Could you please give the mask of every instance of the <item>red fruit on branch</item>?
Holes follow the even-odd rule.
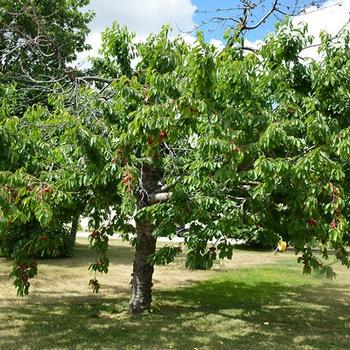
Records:
[[[168,135],[166,131],[162,130],[163,131],[160,131],[159,135],[160,139],[164,139],[167,138]]]
[[[336,229],[337,227],[337,223],[334,219],[330,224],[330,225],[332,229]]]
[[[39,239],[46,241],[48,241],[48,239],[49,239],[47,235],[43,236]]]
[[[90,236],[93,240],[94,239],[99,236],[99,231],[95,230],[93,230]]]
[[[130,175],[125,175],[123,179],[123,183],[127,185],[128,185],[133,182],[133,178],[134,179],[132,175],[128,174]]]
[[[22,270],[23,271],[27,269],[27,265],[25,264],[17,264],[16,269],[18,270]]]
[[[339,194],[339,189],[331,182],[329,182],[330,185],[332,189],[332,194],[333,200],[337,198]]]
[[[151,136],[148,136],[147,139],[147,144],[150,146],[152,146],[153,142],[153,140]]]
[[[135,178],[127,171],[125,171],[123,175],[123,182],[124,184],[127,188],[127,192],[130,193],[132,192],[132,183],[134,182]]]
[[[44,185],[42,188],[42,192],[45,193],[52,193],[53,191],[52,187],[48,186],[49,185]]]
[[[27,283],[28,281],[28,274],[26,273],[22,273],[21,279],[23,283]]]
[[[313,226],[314,226],[318,223],[317,222],[315,219],[311,218],[307,221],[308,225]]]

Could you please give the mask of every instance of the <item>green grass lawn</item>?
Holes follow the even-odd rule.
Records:
[[[75,258],[46,261],[41,262],[39,274],[33,284],[32,293],[24,299],[17,298],[8,278],[9,262],[0,258],[0,349],[205,349],[350,349],[350,272],[336,265],[338,276],[333,282],[318,276],[304,276],[292,253],[274,256],[271,252],[258,252],[236,251],[233,260],[216,265],[213,271],[186,271],[181,259],[166,267],[158,267],[155,276],[154,307],[152,312],[139,316],[131,316],[126,313],[133,250],[125,244],[117,241],[111,243],[111,269],[109,274],[101,278],[102,287],[100,295],[92,295],[87,285],[90,275],[87,270],[91,254],[87,248],[86,240],[80,239]]]

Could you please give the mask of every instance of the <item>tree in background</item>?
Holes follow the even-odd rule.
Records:
[[[72,1],[62,0],[53,2],[48,0],[21,0],[17,1],[1,0],[0,5],[0,19],[1,23],[0,34],[1,72],[1,81],[9,83],[17,82],[17,86],[33,90],[37,89],[41,92],[46,92],[43,85],[64,83],[64,78],[69,72],[68,64],[73,62],[76,58],[77,53],[90,48],[85,42],[86,37],[89,32],[88,25],[93,16],[91,12],[81,13],[80,8],[88,4],[90,0],[76,0]]]
[[[291,18],[302,15],[310,11],[317,13],[326,4],[326,0],[292,0],[287,1],[279,0],[240,0],[229,5],[225,2],[217,1],[207,7],[197,8],[196,13],[200,15],[201,21],[196,25],[194,29],[189,32],[193,33],[199,29],[207,31],[220,33],[227,38],[233,39],[232,44],[238,38],[244,39],[250,31],[257,29],[266,25],[271,26],[276,22],[282,22],[286,16]],[[341,6],[341,1],[330,4],[326,7]]]
[[[88,48],[85,39],[89,31],[87,26],[92,17],[92,13],[81,13],[78,8],[87,5],[88,1],[32,1],[28,0],[16,1],[1,0],[0,5],[0,48],[1,66],[0,70],[1,108],[1,125],[7,119],[12,121],[1,130],[0,153],[0,168],[2,172],[7,193],[15,193],[15,187],[9,181],[7,173],[23,172],[29,176],[28,191],[40,188],[36,194],[39,200],[52,190],[48,183],[43,183],[39,173],[55,170],[55,162],[49,163],[48,151],[57,139],[61,129],[45,125],[42,130],[42,137],[38,137],[38,133],[33,133],[31,127],[37,121],[27,118],[31,108],[41,114],[44,120],[48,112],[43,108],[35,107],[37,103],[50,108],[49,95],[54,91],[58,93],[71,88],[74,71],[69,66],[76,58],[76,54]],[[50,238],[50,246],[41,251],[41,243],[31,252],[36,256],[50,256],[71,255],[72,245],[67,223],[73,221],[72,236],[74,236],[78,214],[72,214],[73,209],[78,213],[81,205],[79,195],[67,206],[55,209],[55,225],[51,223],[50,228],[42,229],[38,220],[34,217],[27,218],[21,223],[13,224],[7,235],[0,235],[1,253],[8,257],[14,257],[23,246],[27,247],[27,238],[41,240]],[[8,134],[7,127],[13,131]]]

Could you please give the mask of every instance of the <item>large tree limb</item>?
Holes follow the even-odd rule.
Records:
[[[172,193],[170,192],[160,192],[162,193],[158,193],[150,194],[148,197],[148,204],[151,205],[164,202],[168,200],[171,197]]]

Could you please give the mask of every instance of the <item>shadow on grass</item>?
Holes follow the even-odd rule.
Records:
[[[188,288],[155,292],[155,306],[152,313],[132,317],[125,312],[128,302],[126,298],[112,299],[100,298],[96,295],[89,298],[53,298],[48,295],[51,303],[33,304],[0,306],[0,314],[6,315],[6,322],[0,322],[0,348],[9,349],[26,347],[33,349],[203,349],[349,349],[350,339],[350,303],[349,286],[332,285],[328,283],[304,282],[294,286],[285,283],[280,279],[266,277],[253,282],[250,270],[246,270],[247,281],[235,277],[233,272],[220,279],[198,283]],[[10,324],[15,325],[14,331],[9,331]]]

